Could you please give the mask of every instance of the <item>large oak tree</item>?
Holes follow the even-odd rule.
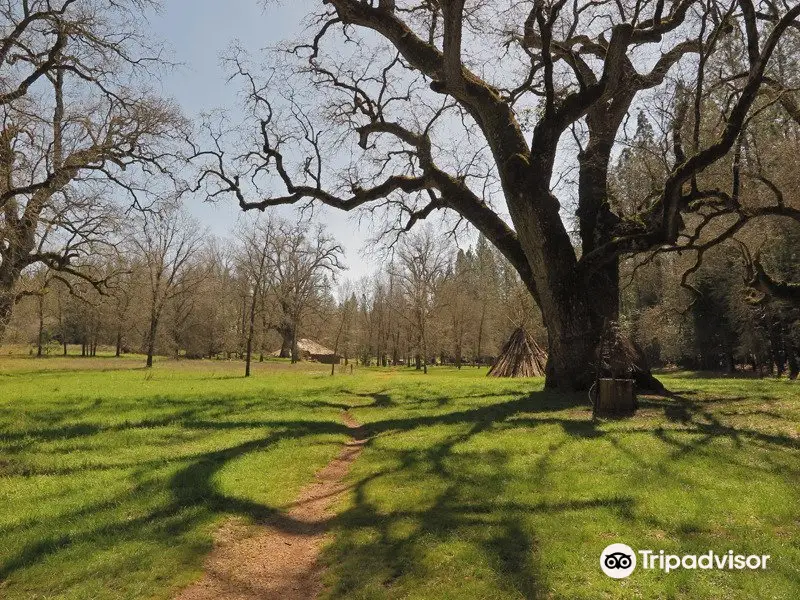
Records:
[[[795,208],[769,203],[754,209],[738,202],[737,142],[767,82],[781,84],[770,68],[771,58],[800,15],[800,5],[744,0],[627,0],[584,2],[561,0],[413,0],[401,1],[327,0],[320,2],[305,43],[292,43],[274,51],[267,75],[239,55],[232,62],[248,88],[251,109],[259,122],[260,148],[241,156],[246,167],[220,181],[219,193],[235,193],[243,209],[265,209],[276,205],[319,203],[343,210],[366,209],[383,216],[391,238],[440,209],[450,210],[489,239],[518,272],[541,309],[549,337],[548,387],[567,389],[585,388],[592,378],[597,344],[605,323],[618,319],[620,259],[632,254],[699,244],[697,228],[722,216],[733,216],[738,224],[765,215],[798,216]],[[664,108],[671,143],[668,167],[645,203],[629,213],[616,212],[609,196],[608,168],[629,133],[628,117],[636,106],[655,100]],[[571,167],[576,171],[574,205],[578,243],[570,234],[569,195],[562,184]],[[256,201],[241,190],[244,173],[265,193]],[[724,190],[719,184],[719,169],[728,173]],[[716,168],[713,179],[703,174]]]

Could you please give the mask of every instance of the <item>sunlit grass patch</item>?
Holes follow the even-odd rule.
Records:
[[[639,413],[629,419],[592,421],[585,395],[561,396],[542,391],[542,381],[485,378],[485,369],[432,368],[427,376],[410,369],[363,369],[331,378],[325,365],[256,364],[254,378],[241,378],[241,364],[224,361],[161,362],[151,371],[141,370],[138,359],[4,359],[0,407],[0,594],[4,598],[170,598],[177,588],[197,576],[216,528],[229,517],[257,523],[283,510],[350,436],[340,417],[345,408],[363,423],[370,438],[347,479],[351,491],[343,498],[323,560],[329,565],[325,595],[331,598],[791,598],[800,597],[800,522],[799,387],[786,381],[706,378],[675,374],[664,377],[674,397],[641,397]],[[767,571],[638,571],[624,581],[609,580],[598,568],[602,548],[619,540],[633,547],[684,554],[707,551],[770,554],[775,558]]]
[[[389,395],[393,406],[379,416],[376,407],[357,409],[353,413],[369,423],[375,436],[350,476],[356,492],[343,506],[336,537],[327,551],[329,598],[705,598],[794,598],[800,594],[800,549],[788,540],[800,534],[800,460],[798,452],[798,388],[789,382],[694,378],[674,374],[665,379],[678,396],[670,399],[643,397],[640,412],[631,419],[593,421],[583,397],[553,397],[534,382],[529,393],[512,382],[484,386],[482,400],[472,399],[463,379],[451,380],[453,402],[437,403],[434,390]],[[711,550],[774,555],[775,561],[767,572],[681,571],[668,574],[641,570],[622,582],[609,579],[598,568],[602,548],[614,542],[682,554]]]
[[[315,471],[331,460],[348,436],[340,420],[341,409],[294,396],[300,380],[263,366],[249,382],[240,377],[238,364],[166,363],[150,372],[138,370],[129,359],[72,359],[22,360],[3,365],[6,377],[0,396],[0,575],[2,598],[169,598],[177,586],[195,577],[211,544],[211,534],[224,518],[236,516],[257,522],[290,503]],[[321,383],[310,374],[305,385],[312,390]],[[117,368],[98,367],[98,361],[107,361]]]

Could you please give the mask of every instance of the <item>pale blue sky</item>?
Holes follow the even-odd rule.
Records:
[[[226,73],[221,64],[220,57],[235,40],[248,51],[255,52],[288,38],[301,30],[302,21],[314,3],[307,0],[287,0],[264,8],[261,0],[163,0],[162,9],[149,19],[154,36],[166,42],[173,55],[173,60],[181,64],[177,69],[164,75],[162,85],[165,94],[174,98],[183,108],[188,117],[195,116],[204,111],[221,108],[236,111],[238,102],[236,86],[226,84]],[[346,250],[346,261],[351,270],[344,276],[350,279],[356,279],[375,270],[376,265],[370,260],[363,258],[361,250],[368,232],[359,230],[352,217],[339,211],[324,208],[319,215]],[[215,233],[223,235],[229,231],[241,213],[231,197],[214,205],[203,204],[198,200],[188,201],[192,212]],[[287,217],[292,214],[292,210],[286,210]]]

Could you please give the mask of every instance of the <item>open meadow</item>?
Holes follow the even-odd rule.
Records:
[[[483,369],[433,367],[427,376],[410,369],[360,368],[331,378],[325,365],[270,362],[254,365],[254,377],[243,379],[241,362],[163,360],[147,371],[138,358],[3,358],[0,367],[0,595],[5,599],[168,599],[200,575],[216,529],[229,519],[293,527],[285,512],[304,484],[338,453],[351,434],[341,419],[345,409],[363,425],[369,438],[346,478],[348,493],[337,502],[322,560],[326,565],[324,598],[800,598],[800,408],[797,384],[786,381],[700,378],[678,373],[663,377],[674,398],[644,397],[634,418],[593,422],[584,396],[551,395],[542,391],[542,379],[489,379]],[[768,569],[759,571],[639,571],[622,582],[605,577],[597,565],[601,550],[615,540],[639,548],[689,553],[708,551],[772,555]]]
[[[0,0],[0,600],[800,600],[800,0],[438,0]]]

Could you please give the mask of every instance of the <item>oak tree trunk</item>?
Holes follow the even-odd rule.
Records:
[[[281,337],[282,341],[279,357],[282,358],[292,358],[293,354],[295,339],[295,328],[293,324],[287,320],[280,325],[277,329],[277,331]]]
[[[38,301],[38,327],[37,350],[37,357],[42,357],[43,353],[44,324],[44,296],[40,294],[37,299]]]
[[[514,221],[519,224],[518,237],[531,267],[533,284],[528,286],[536,296],[548,333],[548,359],[545,388],[565,391],[586,390],[594,379],[591,366],[594,347],[589,309],[588,290],[576,271],[577,260],[572,243],[562,223],[559,211],[560,205],[549,189],[549,178],[537,177],[521,181],[516,187],[529,201],[516,203]],[[529,172],[549,172],[545,155],[539,160],[534,154]]]
[[[0,282],[0,341],[4,340],[4,335],[11,319],[14,305],[13,288],[7,289]]]
[[[249,320],[247,333],[246,354],[246,360],[245,377],[249,377],[251,373],[252,344],[253,342],[255,327],[256,305],[258,297],[258,287],[257,287],[252,296],[249,313]]]
[[[147,352],[146,367],[149,368],[153,366],[153,356],[154,356],[158,321],[156,317],[152,317],[150,323],[149,331],[147,339]]]
[[[299,354],[297,344],[297,330],[296,325],[292,327],[291,350],[291,363],[294,364],[299,361]]]

